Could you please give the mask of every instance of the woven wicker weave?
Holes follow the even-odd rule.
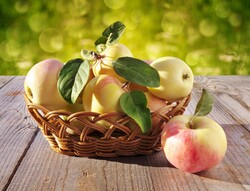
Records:
[[[166,122],[174,116],[183,114],[190,100],[190,96],[187,97],[177,102],[166,102],[166,106],[152,113],[151,116],[160,118],[159,123],[153,127],[151,129],[147,134],[142,134],[138,125],[129,117],[124,114],[113,112],[115,113],[100,114],[92,112],[81,112],[73,113],[65,111],[51,111],[40,105],[32,103],[25,94],[25,98],[28,110],[31,115],[36,121],[44,136],[47,140],[54,151],[67,155],[85,157],[94,157],[98,156],[103,157],[129,156],[141,154],[144,155],[151,154],[162,149],[160,139],[162,128],[162,124]],[[132,126],[135,128],[130,128]]]

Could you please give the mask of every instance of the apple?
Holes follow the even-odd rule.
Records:
[[[160,78],[160,86],[158,87],[148,87],[148,90],[153,94],[158,97],[162,98],[168,101],[177,101],[187,96],[191,93],[193,86],[194,77],[191,68],[183,61],[178,58],[174,57],[161,57],[163,58],[159,58],[152,62],[151,66],[157,70],[159,74]]]
[[[95,77],[91,80],[89,82],[86,86],[83,92],[82,100],[83,106],[85,111],[97,112],[97,113],[118,112],[122,112],[122,110],[119,103],[119,100],[120,96],[126,91],[122,88],[122,84],[119,80],[112,76],[106,75],[100,75]]]
[[[112,66],[112,62],[116,60],[120,57],[132,57],[133,55],[129,48],[125,46],[126,45],[120,43],[116,43],[115,45],[109,46],[101,53],[93,64],[92,69],[95,76],[100,76],[98,75],[105,74],[110,75],[115,77],[122,82],[125,82],[126,80],[117,74],[114,70]]]
[[[145,92],[149,91],[148,90],[146,86],[144,86],[131,82],[128,83],[128,88],[130,91],[135,90],[139,90]]]
[[[145,95],[147,100],[147,106],[150,110],[150,112],[153,112],[158,110],[166,106],[166,102],[162,99],[155,96],[149,92],[144,92]]]
[[[161,144],[164,152],[167,159],[173,166],[186,172],[193,173],[199,172],[213,167],[217,164],[224,158],[227,148],[227,141],[225,133],[222,127],[216,122],[210,118],[203,116],[195,116],[191,122],[192,115],[180,115],[174,117],[164,124],[162,133],[161,138]]]
[[[147,106],[150,110],[151,113],[161,109],[162,107],[163,109],[166,105],[166,102],[162,99],[155,96],[149,92],[144,92],[145,95],[147,100]],[[159,123],[161,119],[161,117],[160,119],[157,115],[152,117],[152,128],[156,127]]]
[[[27,96],[33,103],[41,105],[49,109],[54,110],[66,108],[70,105],[66,102],[59,93],[57,89],[57,85],[58,75],[63,66],[63,65],[60,61],[53,59],[47,59],[36,64],[29,70],[27,74],[24,82],[24,86],[25,92]]]

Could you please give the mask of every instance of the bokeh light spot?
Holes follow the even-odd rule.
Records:
[[[130,18],[126,18],[124,23],[125,23],[127,29],[131,30],[135,30],[137,26],[137,23],[133,22]]]
[[[28,21],[29,27],[30,27],[32,31],[39,32],[46,27],[46,16],[44,14],[40,13],[36,13],[31,16],[30,17]]]
[[[55,52],[59,51],[63,46],[63,36],[60,32],[60,31],[53,28],[48,28],[44,30],[43,30],[40,35],[39,38],[39,44],[42,49],[46,52],[52,53]]]
[[[21,51],[19,44],[14,41],[9,41],[6,45],[6,52],[9,56],[14,57],[16,57],[20,55]]]
[[[131,30],[131,31],[136,29],[138,25],[138,23],[140,23],[143,17],[143,15],[141,11],[136,9],[137,10],[132,11],[129,17],[126,18],[124,24],[126,25],[127,29]]]
[[[221,2],[217,4],[215,8],[215,12],[218,17],[222,18],[226,18],[230,15],[231,11],[230,4],[226,2]]]
[[[184,27],[184,22],[183,18],[181,14],[175,11],[170,11],[172,12],[167,12],[163,17],[161,23],[162,28],[164,31],[169,33],[173,35],[177,35],[177,34],[181,33]]]
[[[215,24],[211,21],[207,19],[205,19],[201,21],[199,25],[199,29],[201,34],[207,37],[210,37],[216,34],[217,30],[217,28],[216,24]]]
[[[152,44],[148,44],[147,43],[146,48],[149,53],[148,57],[152,60],[157,58],[161,56],[160,55],[161,45],[159,43],[156,43]]]
[[[57,4],[57,9],[63,9],[64,11],[62,12],[68,11],[69,11],[69,12],[72,16],[76,16],[77,17],[82,16],[86,14],[87,14],[88,7],[89,5],[87,1],[85,0],[74,0],[72,4],[70,5],[70,9],[66,9],[65,11],[65,3],[63,0],[61,3],[61,5]]]
[[[133,11],[132,10],[130,17],[132,21],[136,23],[140,22],[143,18],[144,15],[143,14],[141,10],[137,9]]]
[[[1,58],[5,61],[11,61],[13,59],[7,52],[6,54],[7,45],[7,41],[2,41],[0,44],[0,58]]]
[[[32,62],[28,61],[20,61],[16,63],[16,65],[19,69],[23,70],[27,70],[32,67]]]
[[[186,62],[189,64],[187,65],[194,66],[199,64],[199,60],[200,56],[198,52],[194,51],[195,52],[191,52],[186,55]]]
[[[104,0],[105,5],[110,8],[113,9],[119,9],[123,7],[125,5],[126,1],[127,0],[118,0],[120,1],[116,0]]]
[[[17,22],[13,24],[8,27],[5,33],[5,35],[8,41],[17,40],[15,39],[20,39],[24,41],[25,43],[29,38],[30,33],[24,25],[22,25],[22,23]]]
[[[112,24],[114,22],[114,18],[112,12],[107,12],[103,14],[105,15],[102,16],[102,22],[107,26],[109,26],[111,22]]]
[[[16,2],[14,6],[16,11],[20,13],[24,13],[28,11],[29,7],[28,3],[24,1],[20,1]]]
[[[237,27],[241,25],[242,21],[242,19],[240,15],[235,13],[232,13],[229,17],[228,19],[230,24],[235,27]]]

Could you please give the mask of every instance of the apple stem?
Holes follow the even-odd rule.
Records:
[[[127,81],[123,84],[122,88],[127,88],[130,82],[128,81]]]
[[[100,60],[101,59],[105,57],[93,51],[91,53],[94,57],[96,60]]]
[[[193,115],[187,125],[189,127],[187,128],[193,129],[193,121],[194,117]]]
[[[193,124],[190,120],[187,124],[187,126],[189,129],[193,129]]]

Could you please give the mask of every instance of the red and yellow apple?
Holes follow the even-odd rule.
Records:
[[[120,96],[126,91],[122,88],[122,84],[119,80],[112,76],[106,75],[100,75],[95,77],[91,80],[89,82],[86,86],[83,92],[82,100],[84,109],[86,111],[97,112],[97,113],[118,112],[122,112],[122,110],[119,103],[119,100]]]
[[[29,70],[27,74],[24,82],[24,86],[25,92],[27,96],[32,102],[43,106],[49,109],[53,110],[67,108],[69,105],[62,97],[59,93],[57,89],[57,82],[59,73],[63,66],[63,65],[60,61],[52,59],[47,59],[36,64]]]
[[[153,112],[162,108],[165,106],[166,106],[166,102],[162,99],[155,96],[149,92],[144,92],[145,95],[147,100],[147,106],[150,110],[150,112]]]
[[[187,115],[180,115],[174,117],[164,124],[162,133],[161,138],[161,142],[163,150],[167,159],[173,166],[186,172],[193,173],[199,172],[213,167],[219,163],[224,157],[227,149],[227,141],[225,133],[222,127],[216,122],[210,118],[206,117],[194,117],[191,123],[189,123],[192,117],[193,116]]]
[[[112,62],[116,60],[120,57],[132,57],[133,55],[129,48],[123,44],[119,43],[118,43],[111,46],[108,46],[100,55],[98,59],[93,63],[93,65],[92,69],[95,76],[98,76],[102,74],[105,74],[116,77],[116,78],[122,82],[125,82],[126,80],[117,74],[114,70],[112,66]]]
[[[152,62],[151,66],[157,70],[159,74],[160,78],[160,86],[158,87],[148,87],[149,91],[156,96],[164,99],[168,101],[176,101],[181,99],[187,96],[191,93],[193,86],[194,77],[191,68],[183,61],[175,57],[161,57],[163,58],[159,58]]]

